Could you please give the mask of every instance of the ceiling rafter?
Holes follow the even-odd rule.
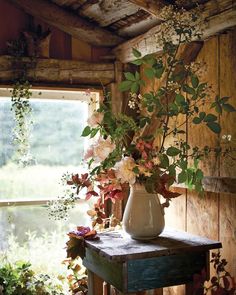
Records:
[[[217,0],[209,0],[206,4],[202,5],[202,10],[206,19],[206,28],[203,33],[202,40],[204,40],[211,36],[215,35],[219,33],[236,25],[236,4],[229,0],[221,0],[221,3]],[[136,48],[138,50],[144,55],[148,54],[161,52],[162,48],[158,45],[154,36],[159,33],[161,29],[160,25],[157,25],[145,33],[127,41],[116,47],[112,51],[118,60],[124,63],[131,62],[134,58],[132,52],[132,48]]]
[[[127,0],[132,3],[135,4],[141,8],[154,16],[158,18],[160,18],[159,15],[161,9],[166,5],[168,5],[168,3],[166,1],[162,0]]]
[[[22,8],[25,12],[31,15],[39,18],[47,23],[52,25],[69,34],[76,38],[95,46],[103,46],[112,47],[117,45],[121,43],[124,39],[111,32],[96,25],[71,12],[67,11],[55,4],[46,0],[12,0],[10,1]]]

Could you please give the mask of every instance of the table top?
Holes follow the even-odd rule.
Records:
[[[169,228],[165,228],[161,235],[155,239],[147,241],[141,241],[132,239],[125,233],[122,230],[118,231],[103,232],[99,234],[100,239],[91,241],[86,240],[86,247],[95,251],[100,255],[110,260],[121,261],[125,261],[134,259],[149,258],[163,256],[168,256],[182,253],[198,251],[206,251],[213,249],[221,248],[222,246],[220,242],[211,240],[207,238],[194,235],[181,231]]]

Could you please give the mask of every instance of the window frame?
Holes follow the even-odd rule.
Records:
[[[33,93],[30,99],[44,100],[43,99],[53,100],[76,101],[84,101],[88,103],[88,118],[92,114],[97,107],[99,103],[103,98],[102,91],[101,89],[95,89],[73,88],[49,87],[45,87],[33,87],[29,90]],[[9,199],[11,200],[4,199],[0,199],[0,208],[5,207],[33,206],[43,206],[47,205],[49,201],[56,200],[55,198],[47,198],[34,200],[34,199],[19,198],[15,199]],[[11,90],[14,89],[10,86],[0,86],[0,100],[7,97],[11,98]],[[79,203],[83,203],[86,201],[82,199],[77,199],[76,202]]]

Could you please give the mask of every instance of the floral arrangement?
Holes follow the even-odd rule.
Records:
[[[213,252],[211,261],[210,261],[213,265],[216,275],[213,275],[210,280],[207,279],[207,275],[205,269],[202,270],[201,274],[195,274],[194,277],[194,293],[193,295],[203,294],[220,295],[234,295],[236,291],[236,284],[235,280],[231,275],[225,268],[227,264],[226,260],[221,258],[221,255],[219,250],[217,253]]]
[[[224,112],[235,112],[235,108],[229,103],[229,97],[220,97],[216,94],[214,102],[212,102],[213,91],[206,81],[201,82],[201,75],[204,68],[202,64],[186,61],[180,53],[182,46],[201,36],[203,26],[199,11],[193,12],[182,10],[176,10],[174,6],[169,5],[162,10],[161,17],[164,21],[161,26],[160,33],[155,36],[158,45],[162,46],[162,56],[151,54],[144,56],[134,47],[133,51],[134,59],[133,64],[144,68],[145,81],[141,76],[139,71],[124,73],[125,80],[119,85],[119,90],[128,94],[122,113],[112,113],[112,99],[109,93],[105,92],[103,101],[99,102],[99,106],[89,119],[88,124],[83,131],[82,136],[93,140],[84,158],[88,165],[88,173],[82,174],[64,175],[63,180],[67,188],[67,196],[57,203],[59,210],[54,208],[54,211],[59,211],[61,215],[65,216],[67,210],[74,201],[81,196],[80,192],[85,190],[85,200],[96,197],[95,209],[89,212],[93,219],[93,226],[105,219],[104,212],[104,204],[109,199],[113,202],[122,200],[127,190],[127,186],[137,183],[144,185],[147,192],[161,194],[166,200],[167,206],[171,199],[179,196],[179,194],[170,190],[173,183],[184,184],[200,193],[203,193],[203,173],[198,163],[212,152],[217,154],[222,152],[221,148],[206,146],[202,148],[191,146],[186,140],[185,124],[194,126],[200,124],[213,133],[220,134],[221,128],[218,118]],[[151,86],[151,90],[147,92],[142,88],[147,84]]]

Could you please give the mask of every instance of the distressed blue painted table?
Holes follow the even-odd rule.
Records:
[[[100,234],[100,240],[96,241],[86,241],[86,255],[83,261],[84,266],[88,269],[89,275],[89,295],[99,295],[103,294],[99,287],[93,284],[93,278],[95,276],[107,282],[124,294],[139,292],[147,290],[183,284],[187,284],[186,294],[192,294],[191,285],[193,274],[199,272],[204,268],[209,270],[209,250],[222,247],[220,242],[197,236],[184,232],[171,229],[167,229],[156,239],[149,241],[140,241],[134,240],[125,235],[122,231],[108,232]]]

